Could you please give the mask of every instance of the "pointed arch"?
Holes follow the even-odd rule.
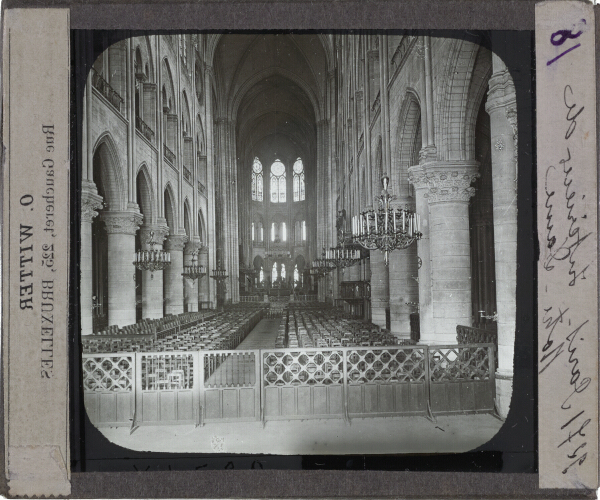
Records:
[[[163,97],[163,101],[162,105],[164,111],[166,107],[168,112],[173,112],[176,108],[175,94],[174,90],[174,86],[171,69],[167,57],[162,60],[161,71],[161,80],[163,85],[161,92]]]
[[[168,225],[169,229],[169,234],[175,234],[178,226],[177,221],[177,212],[175,202],[176,198],[172,187],[168,182],[165,188],[163,197],[164,199],[164,215]]]
[[[206,152],[205,136],[201,118],[200,114],[197,114],[196,119],[196,145],[197,151],[200,155],[205,156]]]
[[[136,64],[135,70],[136,75],[144,74],[146,81],[151,82],[156,81],[154,66],[154,59],[152,51],[152,47],[148,36],[140,36],[138,37],[133,37],[132,40],[136,56],[136,62],[137,64],[137,55],[139,50],[141,67]],[[141,69],[141,73],[137,71]]]
[[[191,216],[191,212],[189,199],[186,197],[184,201],[183,208],[184,208],[183,212],[183,216],[184,220],[183,220],[185,232],[189,239],[191,238],[193,230]]]
[[[125,183],[122,165],[114,140],[109,132],[106,132],[99,137],[93,149],[93,178],[98,190],[99,194],[104,198],[105,208],[112,211],[118,211],[125,210],[127,204]]]
[[[377,147],[376,145],[374,160],[372,164],[372,182],[374,191],[373,194],[374,199],[377,199],[380,193],[381,185],[381,179],[383,175],[382,141],[381,135],[377,140]]]
[[[421,111],[420,102],[416,93],[412,89],[408,89],[401,108],[396,135],[396,146],[392,160],[394,167],[390,173],[393,190],[398,196],[405,197],[409,195],[408,168],[418,164],[419,158],[419,152],[421,148],[420,138],[422,137],[421,128]]]
[[[492,51],[480,45],[475,60],[471,81],[469,86],[465,116],[465,125],[466,147],[468,155],[468,159],[475,159],[476,154],[475,147],[475,135],[476,127],[481,106],[485,99],[493,69],[492,64]]]
[[[182,107],[181,105],[182,112],[182,133],[186,136],[191,136],[191,127],[190,108],[188,100],[186,90],[182,90]]]
[[[198,235],[200,239],[200,241],[206,244],[207,243],[206,228],[204,216],[202,211],[201,208],[198,212]]]
[[[438,95],[438,109],[435,116],[440,118],[435,120],[435,135],[439,159],[451,161],[473,159],[468,157],[474,153],[474,141],[471,150],[467,147],[466,118],[468,103],[469,89],[472,77],[475,61],[480,46],[470,41],[462,40],[454,40],[449,44],[447,61],[442,86]]]
[[[155,196],[151,177],[148,171],[147,164],[143,163],[138,170],[136,177],[136,186],[137,202],[144,217],[144,224],[154,223],[156,219],[156,215],[154,205]]]

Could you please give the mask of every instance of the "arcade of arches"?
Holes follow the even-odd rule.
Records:
[[[420,342],[430,344],[455,343],[457,324],[497,331],[498,344],[497,395],[501,413],[506,414],[511,397],[515,327],[516,241],[516,102],[513,82],[503,62],[486,48],[465,40],[403,34],[226,34],[200,34],[141,36],[117,40],[89,33],[78,35],[78,57],[94,62],[85,87],[82,142],[81,253],[81,325],[84,336],[113,325],[120,327],[140,321],[243,301],[247,297],[286,293],[315,296],[315,300],[344,306],[401,338],[411,338],[411,321],[418,315]],[[419,243],[391,253],[388,266],[379,250],[353,267],[337,270],[316,282],[309,273],[310,262],[338,242],[338,225],[350,222],[337,217],[343,211],[350,216],[377,204],[383,174],[388,174],[396,204],[414,209],[421,216],[423,236]],[[135,251],[147,248],[151,231],[157,247],[170,251],[171,265],[161,272],[136,271],[131,261]],[[180,275],[196,254],[209,273],[220,264],[229,276],[220,290],[208,276],[193,282]],[[342,294],[342,282],[369,282],[371,294],[358,307]]]

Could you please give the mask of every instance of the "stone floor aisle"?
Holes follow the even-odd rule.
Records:
[[[238,345],[237,350],[262,349],[271,349],[275,347],[275,342],[279,325],[282,320],[281,318],[269,319],[266,318],[261,320],[242,342]]]
[[[205,384],[211,387],[218,387],[230,385],[243,385],[248,384],[253,385],[256,380],[256,365],[254,353],[246,353],[240,352],[240,354],[230,354],[220,362],[220,366],[206,379]],[[244,351],[262,349],[270,349],[274,348],[278,329],[281,319],[262,319],[243,341],[238,346],[235,350]]]

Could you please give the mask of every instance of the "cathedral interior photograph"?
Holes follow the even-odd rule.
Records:
[[[512,73],[484,37],[412,32],[137,33],[80,31],[73,34],[73,55],[87,75],[77,104],[81,135],[79,272],[81,393],[88,419],[109,441],[129,450],[190,453],[359,454],[463,452],[482,446],[497,434],[511,410],[515,353],[517,266],[517,99]]]

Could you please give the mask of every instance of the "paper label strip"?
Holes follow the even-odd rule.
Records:
[[[593,6],[582,2],[544,2],[536,5],[535,49],[536,53],[537,187],[537,220],[540,255],[538,265],[538,367],[539,399],[539,483],[541,488],[597,488],[598,424],[598,375],[597,210],[597,165],[595,42],[595,26]]]
[[[5,11],[3,41],[4,166],[3,263],[3,331],[6,475],[11,496],[52,495],[62,496],[70,494],[68,395],[68,339],[69,173],[69,96],[70,62],[68,9],[16,9]]]

